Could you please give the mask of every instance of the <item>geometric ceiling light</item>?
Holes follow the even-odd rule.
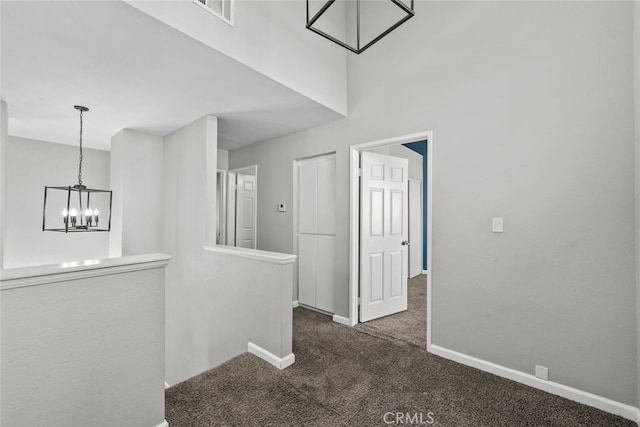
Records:
[[[112,191],[86,188],[82,181],[82,170],[83,152],[82,148],[83,124],[83,113],[90,110],[86,107],[75,105],[75,109],[80,111],[80,142],[78,184],[71,186],[59,186],[55,187],[45,186],[44,194],[43,217],[42,231],[54,231],[67,233],[72,232],[91,232],[110,231],[112,199]]]
[[[357,54],[361,53],[409,19],[414,16],[414,0],[307,0],[307,28],[312,31]]]

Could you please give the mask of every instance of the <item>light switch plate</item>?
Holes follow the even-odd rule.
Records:
[[[492,218],[492,232],[497,233],[502,233],[503,231],[504,222],[502,217],[496,217]]]
[[[286,203],[279,203],[278,206],[278,212],[286,212]]]

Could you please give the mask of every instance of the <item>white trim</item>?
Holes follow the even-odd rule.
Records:
[[[348,318],[334,314],[333,317],[333,321],[340,324],[348,326],[355,326],[356,324],[357,323],[352,323],[352,319]]]
[[[429,271],[427,270],[422,270],[422,274],[428,274]]]
[[[169,388],[171,386],[167,383],[169,382],[167,382],[165,380],[164,385],[165,390]]]
[[[97,259],[64,263],[0,270],[0,290],[5,290],[30,286],[34,286],[65,281],[116,274],[135,271],[166,267],[172,256],[161,254],[149,254],[137,256]]]
[[[281,370],[291,365],[295,362],[295,357],[294,353],[291,353],[286,356],[282,358],[279,357],[259,346],[253,343],[249,342],[247,351],[268,362],[277,368]]]
[[[433,274],[429,273],[433,267],[433,135],[430,131],[427,140],[427,199],[426,203],[427,215],[427,269],[424,274],[427,274],[427,321],[427,351],[431,344],[432,330],[432,300],[432,280]]]
[[[213,252],[244,258],[257,260],[267,262],[272,264],[285,265],[294,263],[297,258],[296,255],[273,252],[238,247],[217,245],[215,246],[204,246],[203,249],[208,252]]]
[[[471,356],[441,347],[437,345],[429,344],[428,351],[434,354],[456,362],[482,370],[544,391],[556,395],[617,415],[621,416],[627,419],[638,422],[638,418],[640,415],[638,408],[581,390],[551,381],[543,380],[531,375]]]
[[[156,426],[157,427],[169,427],[169,423],[165,420],[164,421]]]
[[[299,307],[299,302],[298,300],[294,300],[292,303],[292,308],[296,308]]]
[[[359,242],[359,165],[360,151],[367,149],[381,146],[406,143],[427,140],[428,163],[427,180],[427,190],[428,194],[427,201],[427,260],[430,270],[432,263],[432,234],[431,230],[432,218],[432,184],[433,134],[432,130],[418,133],[350,146],[350,222],[349,245],[350,256],[349,269],[349,316],[350,324],[354,325],[358,323]],[[430,290],[431,275],[427,275],[427,281],[428,307],[427,342],[430,342],[431,330],[431,299]]]
[[[234,0],[230,0],[229,3],[231,8],[230,13],[230,19],[228,19],[223,15],[211,8],[207,5],[202,4],[199,0],[193,0],[193,2],[204,10],[221,20],[226,24],[234,28],[234,19],[235,11]],[[224,0],[222,3],[224,9]]]

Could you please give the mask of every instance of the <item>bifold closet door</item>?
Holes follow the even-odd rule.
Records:
[[[334,312],[335,264],[335,154],[301,161],[298,164],[298,219],[298,300],[302,304],[329,312]]]

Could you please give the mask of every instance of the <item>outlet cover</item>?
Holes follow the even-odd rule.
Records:
[[[535,365],[535,376],[540,379],[547,380],[548,380],[548,368],[539,365]]]
[[[502,233],[504,228],[504,221],[502,217],[496,217],[492,218],[492,232],[495,233]]]

